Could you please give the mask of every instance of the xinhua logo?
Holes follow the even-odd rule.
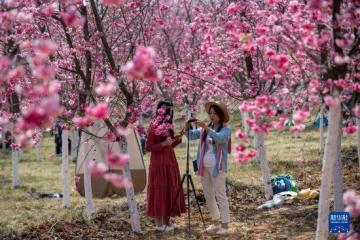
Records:
[[[329,232],[334,233],[346,233],[350,231],[350,216],[348,212],[330,212],[328,220],[329,222]]]

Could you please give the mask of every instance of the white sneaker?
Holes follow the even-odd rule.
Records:
[[[216,225],[212,224],[206,228],[206,231],[209,232],[216,231],[220,229],[222,227],[220,225]]]
[[[156,231],[167,232],[173,231],[175,227],[171,225],[170,226],[168,225],[163,225],[159,227],[157,226],[155,229]]]
[[[157,231],[164,231],[165,229],[165,225],[160,225],[162,226],[156,226],[155,229]]]
[[[229,233],[229,229],[223,228],[221,227],[216,233],[216,234],[221,235],[228,235]]]
[[[169,232],[174,230],[175,228],[175,226],[173,225],[163,225],[165,226],[164,229],[165,232]]]

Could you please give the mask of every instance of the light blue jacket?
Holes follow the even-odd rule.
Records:
[[[215,158],[217,163],[214,168],[213,171],[213,175],[214,177],[218,176],[219,172],[220,169],[224,172],[227,172],[228,147],[228,143],[231,136],[231,131],[229,127],[225,126],[218,132],[214,131],[216,130],[210,129],[207,136],[211,137],[215,142],[214,151]],[[190,140],[193,140],[200,139],[202,131],[201,127],[200,129],[198,129],[190,130],[189,135]],[[198,147],[196,160],[197,160],[198,169],[199,169],[197,174],[199,175],[200,169],[200,163],[201,165],[200,156],[201,142],[200,140]],[[218,162],[220,161],[218,155],[219,151],[218,147],[221,147],[221,155],[222,153],[221,166],[219,170]],[[207,144],[203,144],[204,148],[204,152],[208,151],[207,150]]]

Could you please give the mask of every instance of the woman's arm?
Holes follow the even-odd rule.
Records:
[[[163,142],[157,143],[155,143],[155,136],[156,138],[154,131],[150,128],[149,127],[148,133],[148,137],[146,143],[146,150],[149,152],[158,152],[162,150],[164,146]]]
[[[231,136],[231,132],[229,128],[225,127],[220,130],[220,132],[217,132],[212,129],[209,129],[208,133],[209,135],[215,142],[217,144],[227,143],[229,139]]]
[[[185,133],[186,137],[188,137],[188,131],[189,131],[189,136],[190,140],[193,140],[200,139],[201,131],[201,129],[194,129],[194,130],[186,130]]]
[[[183,141],[182,140],[181,136],[177,136],[176,135],[175,140],[172,144],[173,149],[174,148],[179,144]]]

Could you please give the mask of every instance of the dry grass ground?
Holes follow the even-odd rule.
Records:
[[[74,189],[74,181],[71,176],[71,185],[73,189],[71,196],[71,207],[67,209],[61,209],[61,199],[35,198],[36,192],[61,192],[61,160],[55,157],[53,140],[47,136],[42,145],[43,160],[39,161],[35,160],[35,149],[24,149],[20,163],[20,172],[21,188],[13,189],[11,183],[11,154],[0,152],[0,239],[130,239],[190,239],[211,239],[217,237],[202,232],[202,224],[192,199],[192,224],[193,234],[191,238],[187,234],[187,220],[185,215],[174,220],[178,228],[174,233],[158,233],[153,231],[153,221],[144,215],[146,203],[146,192],[142,193],[137,196],[144,234],[140,236],[131,234],[126,202],[126,198],[94,199],[96,212],[91,220],[85,217],[84,200]],[[239,166],[231,158],[229,162],[228,187],[232,218],[231,228],[232,233],[227,239],[313,239],[316,227],[317,207],[317,200],[304,201],[294,200],[272,210],[262,211],[256,209],[264,200],[260,172],[255,161]],[[288,131],[272,132],[266,138],[267,153],[273,175],[288,173],[295,177],[301,188],[320,188],[321,157],[319,153],[319,131],[310,127],[306,131],[296,136],[291,135]],[[345,177],[344,189],[355,189],[360,190],[360,176],[358,167],[355,136],[344,136],[342,145],[344,165],[343,172]],[[175,149],[181,171],[185,171],[185,142]],[[197,176],[193,175],[201,200],[202,194]],[[75,165],[70,163],[70,175],[74,176]],[[206,207],[203,207],[206,224],[209,219]],[[191,159],[195,154],[195,144],[191,144]],[[235,118],[232,123],[233,129],[240,121]],[[145,162],[148,167],[149,154],[145,154]],[[305,163],[297,163],[293,160],[305,159]]]

